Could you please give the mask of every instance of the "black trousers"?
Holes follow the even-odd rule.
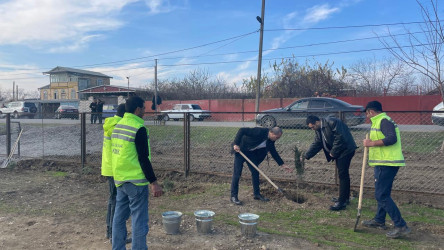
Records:
[[[349,199],[350,195],[350,180],[349,169],[351,161],[355,153],[355,151],[353,151],[353,152],[341,158],[337,159],[335,159],[337,170],[338,168],[339,186],[339,197],[338,201],[341,203],[345,203],[346,200]]]
[[[239,153],[235,153],[234,162],[234,166],[231,187],[231,197],[238,197],[239,183],[243,168],[243,163],[247,161]],[[243,152],[257,167],[264,160],[267,154],[266,148],[263,148],[252,151]],[[260,195],[259,178],[259,173],[251,164],[247,162],[247,164],[251,173],[252,178],[253,192],[255,196]]]

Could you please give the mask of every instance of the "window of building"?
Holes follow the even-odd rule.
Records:
[[[97,79],[97,86],[103,85],[103,79]]]
[[[76,99],[76,93],[75,89],[71,89],[71,99]]]
[[[54,90],[54,99],[58,99],[58,90]]]
[[[61,97],[59,98],[63,99],[66,99],[66,93],[64,89],[62,89],[61,92]]]
[[[45,89],[43,92],[43,99],[46,100],[48,99],[48,93]]]

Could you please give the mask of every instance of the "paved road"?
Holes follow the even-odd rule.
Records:
[[[11,122],[19,122],[22,124],[72,124],[80,124],[80,120],[62,119],[27,119],[24,118],[20,119],[12,119]],[[253,127],[257,125],[253,122],[227,122],[205,121],[193,121],[190,126],[203,126],[226,127]],[[415,132],[444,132],[444,126],[430,125],[399,125],[400,131]],[[164,125],[171,126],[182,126],[184,121],[167,121]],[[363,124],[358,126],[352,127],[359,129],[369,129],[371,125],[367,124]],[[154,121],[146,121],[144,125],[154,125]],[[0,119],[0,124],[4,124],[6,119]],[[87,125],[91,125],[88,120]]]

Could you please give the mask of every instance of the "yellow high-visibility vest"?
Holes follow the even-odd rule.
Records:
[[[405,166],[405,162],[404,157],[402,152],[401,143],[400,132],[398,127],[396,123],[385,113],[381,113],[371,118],[372,124],[370,134],[370,139],[373,141],[384,139],[385,137],[381,131],[381,127],[380,127],[382,119],[386,119],[394,124],[396,133],[397,141],[395,144],[386,146],[369,147],[369,158],[368,162],[370,166],[395,166],[399,167],[401,166]]]
[[[130,182],[136,185],[140,186],[149,184],[141,168],[138,158],[135,142],[136,132],[142,127],[144,127],[144,120],[141,118],[131,113],[125,113],[124,116],[116,125],[111,136],[112,160],[113,175],[116,186],[119,186],[126,182]],[[149,152],[149,160],[151,160],[149,137],[149,133],[147,128],[148,139],[147,140]]]

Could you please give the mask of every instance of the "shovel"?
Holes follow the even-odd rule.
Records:
[[[364,181],[365,168],[366,168],[368,152],[368,147],[364,147],[364,154],[363,159],[361,176],[360,187],[359,195],[358,208],[357,217],[356,222],[354,228],[354,232],[356,232],[357,226],[358,225],[361,214],[362,202],[363,191]],[[367,133],[366,135],[366,139],[369,139],[369,135]]]
[[[246,160],[263,176],[267,181],[281,193],[285,196],[284,191],[281,189],[273,182],[258,168],[245,154],[240,151],[239,152],[244,158]]]

